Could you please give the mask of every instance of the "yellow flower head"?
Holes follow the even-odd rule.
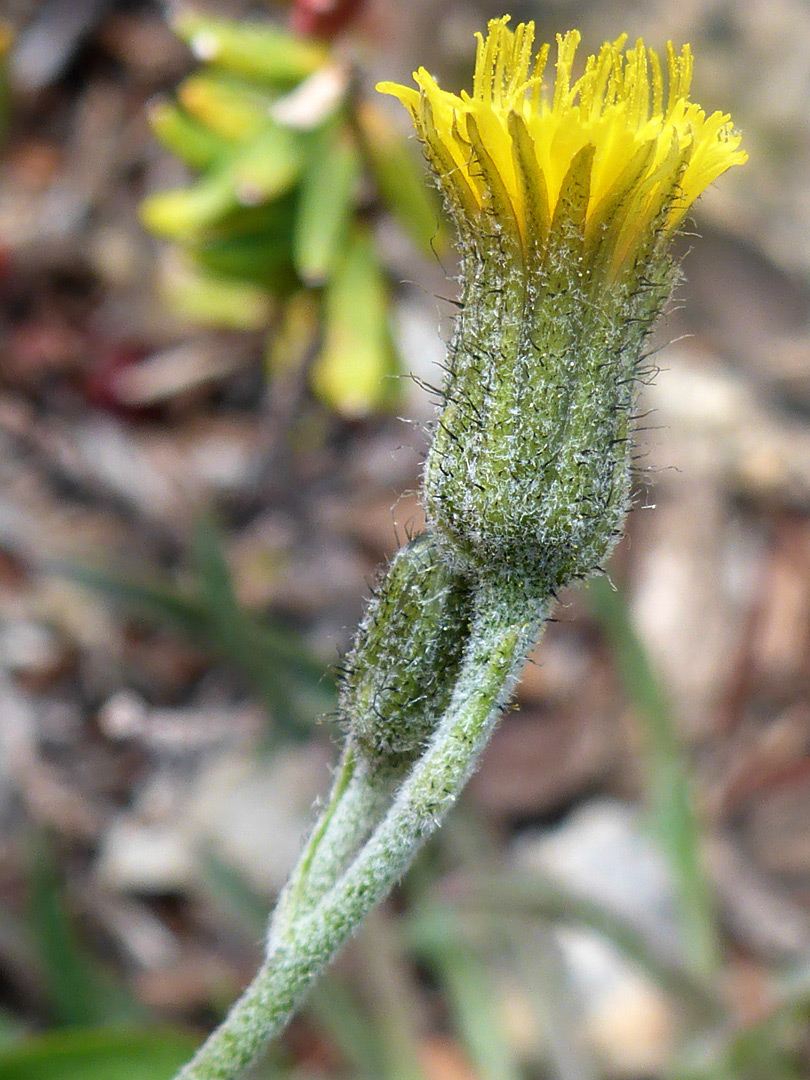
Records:
[[[544,78],[549,49],[545,44],[533,61],[534,24],[527,22],[510,31],[507,16],[490,22],[486,39],[479,33],[473,90],[456,95],[442,90],[423,67],[413,74],[419,90],[384,82],[377,88],[398,98],[408,109],[461,233],[483,214],[494,217],[506,233],[519,241],[526,255],[542,253],[552,232],[572,218],[583,235],[584,252],[597,260],[611,280],[669,238],[699,194],[728,168],[747,160],[728,116],[718,112],[709,115],[689,98],[693,58],[688,44],[678,53],[668,44],[665,80],[659,56],[640,41],[625,52],[625,35],[586,59],[583,75],[574,81],[573,68],[580,35],[576,30],[557,37],[556,75],[547,87]]]

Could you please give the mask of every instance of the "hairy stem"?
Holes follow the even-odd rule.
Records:
[[[232,1080],[254,1061],[267,1043],[283,1029],[310,986],[369,912],[386,895],[408,867],[419,848],[443,820],[473,770],[542,622],[543,610],[510,601],[509,593],[481,590],[467,653],[449,706],[427,750],[402,783],[386,816],[343,875],[313,906],[288,923],[280,940],[276,939],[256,977],[224,1021],[181,1072],[176,1080]]]
[[[288,936],[292,922],[311,909],[333,885],[384,815],[390,801],[392,779],[387,775],[376,775],[355,754],[351,745],[347,741],[335,779],[331,794],[293,873],[280,897],[272,916],[267,947],[271,951]]]

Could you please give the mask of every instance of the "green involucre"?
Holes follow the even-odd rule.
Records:
[[[426,534],[411,541],[395,556],[368,609],[347,660],[339,707],[357,751],[370,765],[392,768],[407,767],[421,755],[450,699],[468,640],[474,592],[469,578],[446,565],[432,537]]]
[[[521,581],[530,592],[546,595],[600,567],[618,537],[630,498],[630,439],[636,385],[646,337],[668,296],[678,271],[653,239],[644,259],[617,281],[607,281],[597,254],[586,248],[584,230],[590,160],[572,163],[545,247],[526,251],[494,215],[462,236],[462,303],[450,352],[443,406],[425,467],[424,492],[429,518],[452,560],[485,578],[505,575]]]

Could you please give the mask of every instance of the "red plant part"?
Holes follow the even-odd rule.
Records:
[[[365,0],[294,0],[291,13],[291,26],[294,31],[306,36],[330,39],[340,33],[359,13]]]

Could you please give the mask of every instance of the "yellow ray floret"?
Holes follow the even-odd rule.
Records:
[[[582,75],[574,80],[573,66],[581,35],[575,30],[557,38],[556,70],[553,79],[543,80],[550,48],[545,45],[533,56],[534,24],[526,23],[509,30],[509,16],[490,22],[487,37],[479,35],[472,94],[444,92],[423,67],[413,74],[418,89],[382,82],[377,89],[396,96],[409,110],[430,162],[461,225],[485,211],[492,212],[518,236],[526,249],[545,244],[561,204],[575,186],[583,194],[585,247],[608,249],[603,263],[613,277],[645,250],[651,233],[664,238],[677,228],[692,203],[725,170],[748,159],[727,115],[716,112],[710,115],[689,99],[693,55],[687,44],[678,53],[668,44],[665,76],[659,56],[640,41],[627,50],[623,36],[586,59]]]

